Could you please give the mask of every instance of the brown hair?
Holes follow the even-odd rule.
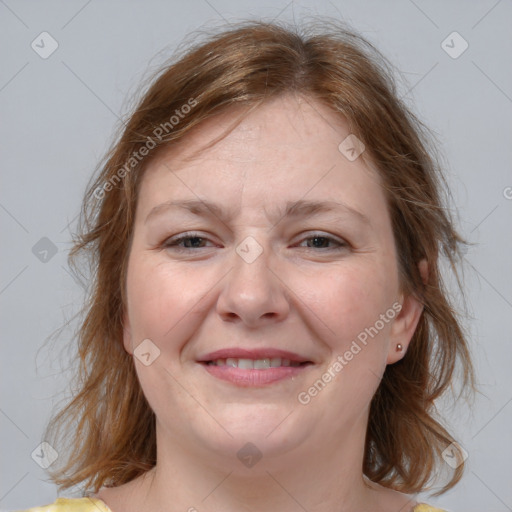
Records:
[[[154,79],[102,163],[97,179],[92,182],[84,199],[79,235],[69,257],[76,270],[79,255],[87,256],[92,276],[83,322],[78,334],[76,389],[71,401],[49,422],[45,435],[61,455],[49,472],[54,482],[65,489],[84,481],[87,489],[122,485],[156,465],[155,417],[141,390],[131,356],[124,350],[122,338],[126,272],[138,189],[145,167],[163,149],[179,143],[188,132],[205,120],[236,106],[255,108],[267,99],[294,92],[318,100],[348,121],[351,130],[367,147],[362,157],[372,162],[382,177],[395,237],[402,290],[420,298],[425,307],[405,357],[397,363],[388,366],[370,407],[363,472],[376,483],[408,493],[426,490],[441,462],[440,453],[454,440],[436,416],[434,401],[450,387],[460,363],[462,388],[474,389],[473,370],[463,329],[443,283],[439,265],[444,255],[455,274],[459,285],[460,239],[442,196],[447,188],[425,127],[398,97],[392,67],[373,45],[340,23],[325,18],[318,23],[289,28],[279,23],[248,21],[209,36],[181,53]],[[464,464],[457,467],[438,495],[459,482]],[[428,283],[423,284],[417,264],[424,257],[429,263]]]

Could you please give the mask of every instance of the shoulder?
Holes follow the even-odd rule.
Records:
[[[80,498],[61,498],[56,498],[56,501],[50,504],[31,508],[23,510],[12,511],[14,512],[111,512],[110,510],[102,500],[88,497]]]
[[[424,503],[419,504],[414,507],[413,512],[447,512],[442,509],[437,508]]]

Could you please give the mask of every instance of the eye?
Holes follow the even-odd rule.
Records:
[[[210,242],[207,238],[203,237],[198,233],[192,233],[183,234],[176,237],[168,239],[161,245],[166,248],[189,249],[196,249],[207,248],[206,243]]]
[[[205,249],[216,246],[208,238],[201,236],[201,233],[193,232],[188,232],[168,239],[163,242],[162,247],[169,249],[184,250]],[[344,241],[322,233],[316,233],[304,239],[296,245],[308,249],[318,249],[322,251],[339,250],[347,248],[350,245]]]
[[[346,248],[349,245],[345,241],[334,238],[334,237],[319,233],[316,233],[302,240],[302,242],[298,245],[300,246],[308,248],[326,250],[337,250]],[[305,241],[306,246],[302,245]]]

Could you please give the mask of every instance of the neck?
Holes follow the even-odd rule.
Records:
[[[201,454],[198,448],[172,442],[162,434],[162,430],[157,427],[157,465],[146,475],[143,494],[144,509],[160,512],[172,510],[211,512],[220,510],[227,512],[280,510],[280,512],[295,512],[300,509],[317,512],[350,512],[375,508],[378,502],[374,484],[369,484],[362,474],[362,455],[364,451],[364,429],[354,425],[352,431],[338,437],[339,442],[329,444],[312,434],[307,446],[302,445],[276,457],[268,453],[250,468],[244,466],[238,458],[232,456],[223,460],[209,458],[207,453]]]

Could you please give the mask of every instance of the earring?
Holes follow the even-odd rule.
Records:
[[[396,351],[401,352],[403,350],[403,346],[401,344],[397,344],[396,349]]]

